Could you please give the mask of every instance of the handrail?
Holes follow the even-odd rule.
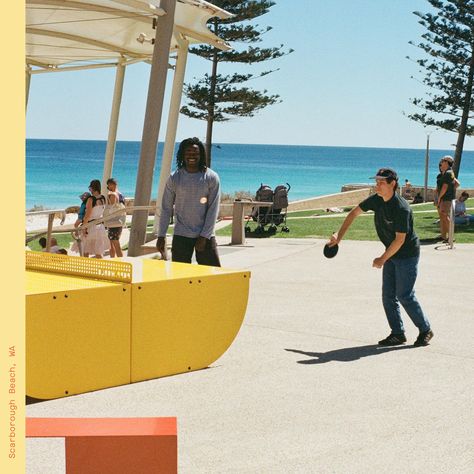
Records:
[[[450,215],[450,219],[448,233],[448,245],[450,249],[453,249],[454,245],[455,220],[455,200],[451,200]]]
[[[66,213],[65,209],[57,209],[55,210],[48,210],[32,211],[28,211],[25,213],[27,217],[28,216],[32,215],[32,216],[36,215],[51,214],[62,214],[62,217],[65,218]]]
[[[42,214],[48,215],[48,221],[46,243],[46,252],[49,252],[51,247],[51,237],[54,218],[56,214],[61,214],[61,218],[60,225],[63,225],[66,217],[66,211],[61,209],[59,210],[52,210],[34,211],[26,212],[26,216],[35,215],[44,215]],[[43,232],[38,234],[38,236],[45,233]],[[27,244],[30,240],[26,239]]]
[[[71,231],[73,238],[80,241],[81,239],[80,234],[94,225],[98,225],[114,219],[119,216],[122,215],[124,210],[128,213],[129,211],[155,210],[157,206],[129,206],[124,209],[117,210],[106,217],[102,217],[94,220]],[[60,225],[63,225],[66,215],[66,211],[61,209],[59,210],[35,211],[27,212],[26,216],[35,215],[48,215],[48,225],[46,233],[47,246],[46,247],[46,252],[49,252],[51,245],[50,243],[51,239],[54,217],[54,216],[61,213],[61,220]],[[45,232],[39,232],[25,239],[26,244],[45,234]],[[79,245],[80,250],[82,255],[81,245]]]
[[[123,214],[124,209],[118,209],[117,211],[113,212],[106,217],[101,217],[78,227],[75,232],[77,232],[77,238],[79,249],[79,254],[82,256],[83,253],[81,244],[82,240],[81,236],[83,235],[85,231],[95,225],[99,225],[115,219],[117,217]],[[130,206],[125,209],[128,211],[154,211],[156,208],[156,206]],[[73,232],[73,237],[76,238],[74,234]]]
[[[81,237],[85,231],[95,225],[99,225],[107,222],[108,221],[113,220],[117,217],[123,214],[124,209],[120,209],[110,214],[106,217],[97,218],[90,222],[79,227],[72,233],[74,238],[76,238],[74,234],[77,232],[77,238],[79,250],[81,257],[83,253],[81,242],[82,241]],[[128,211],[132,211],[155,210],[156,206],[130,206],[125,209]]]
[[[106,217],[97,218],[92,221],[77,228],[77,230],[82,230],[80,231],[86,230],[93,225],[99,225],[108,221],[113,220],[117,217],[123,214],[124,210],[128,212],[129,211],[155,210],[157,206],[130,206],[123,209],[118,210],[110,214]]]

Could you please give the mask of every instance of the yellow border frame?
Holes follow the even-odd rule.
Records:
[[[3,214],[3,230],[0,234],[0,247],[2,251],[1,294],[3,311],[0,352],[1,378],[0,392],[1,396],[0,424],[4,427],[5,436],[1,437],[1,472],[20,473],[25,472],[25,431],[24,427],[25,405],[25,356],[24,333],[25,324],[24,281],[24,245],[25,129],[25,123],[24,2],[5,2],[6,11],[3,18],[8,19],[0,30],[0,41],[8,47],[8,66],[2,69],[2,81],[0,89],[2,144],[2,159],[3,173],[2,194],[6,196]],[[8,436],[8,429],[13,436]]]

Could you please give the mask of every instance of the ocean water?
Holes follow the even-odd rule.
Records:
[[[261,183],[273,186],[288,183],[292,186],[289,195],[290,201],[339,192],[342,185],[352,183],[368,183],[377,169],[383,166],[393,167],[399,174],[402,183],[406,177],[413,185],[424,185],[425,149],[408,149],[340,147],[219,144],[213,147],[212,168],[220,175],[222,191],[229,194],[238,191],[250,191],[253,195]],[[57,209],[80,204],[78,195],[86,190],[91,179],[101,179],[106,145],[106,141],[28,139],[26,143],[26,209],[38,206]],[[120,190],[128,197],[133,197],[140,153],[140,142],[117,142],[113,175],[118,180]],[[459,176],[462,187],[474,188],[474,151],[464,151]],[[429,185],[435,186],[439,157],[453,152],[446,150],[430,150]],[[153,184],[152,198],[156,198],[161,160],[162,142],[158,147]]]

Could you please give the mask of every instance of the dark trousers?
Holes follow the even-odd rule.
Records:
[[[177,235],[174,235],[172,242],[172,262],[191,263],[192,256],[195,249],[197,238],[190,238]],[[215,237],[211,237],[211,239],[207,240],[205,249],[201,252],[196,252],[196,259],[198,264],[203,265],[220,267],[221,266],[217,250],[217,243]]]

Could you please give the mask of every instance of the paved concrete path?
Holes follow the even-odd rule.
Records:
[[[239,334],[227,353],[209,369],[27,406],[27,416],[108,417],[177,416],[179,431],[179,474],[215,473],[471,473],[474,459],[474,345],[472,340],[474,333],[474,245],[460,245],[450,251],[445,247],[423,246],[416,294],[431,321],[435,336],[430,347],[413,348],[417,331],[405,315],[408,345],[391,348],[378,348],[375,342],[389,333],[380,301],[381,271],[371,267],[372,259],[382,253],[381,243],[344,241],[336,258],[327,261],[322,255],[323,241],[310,239],[253,239],[244,247],[220,246],[222,265],[252,270],[251,291],[246,318]],[[56,474],[64,472],[63,442],[59,440],[27,440],[28,473]],[[229,238],[219,238],[225,244]]]

